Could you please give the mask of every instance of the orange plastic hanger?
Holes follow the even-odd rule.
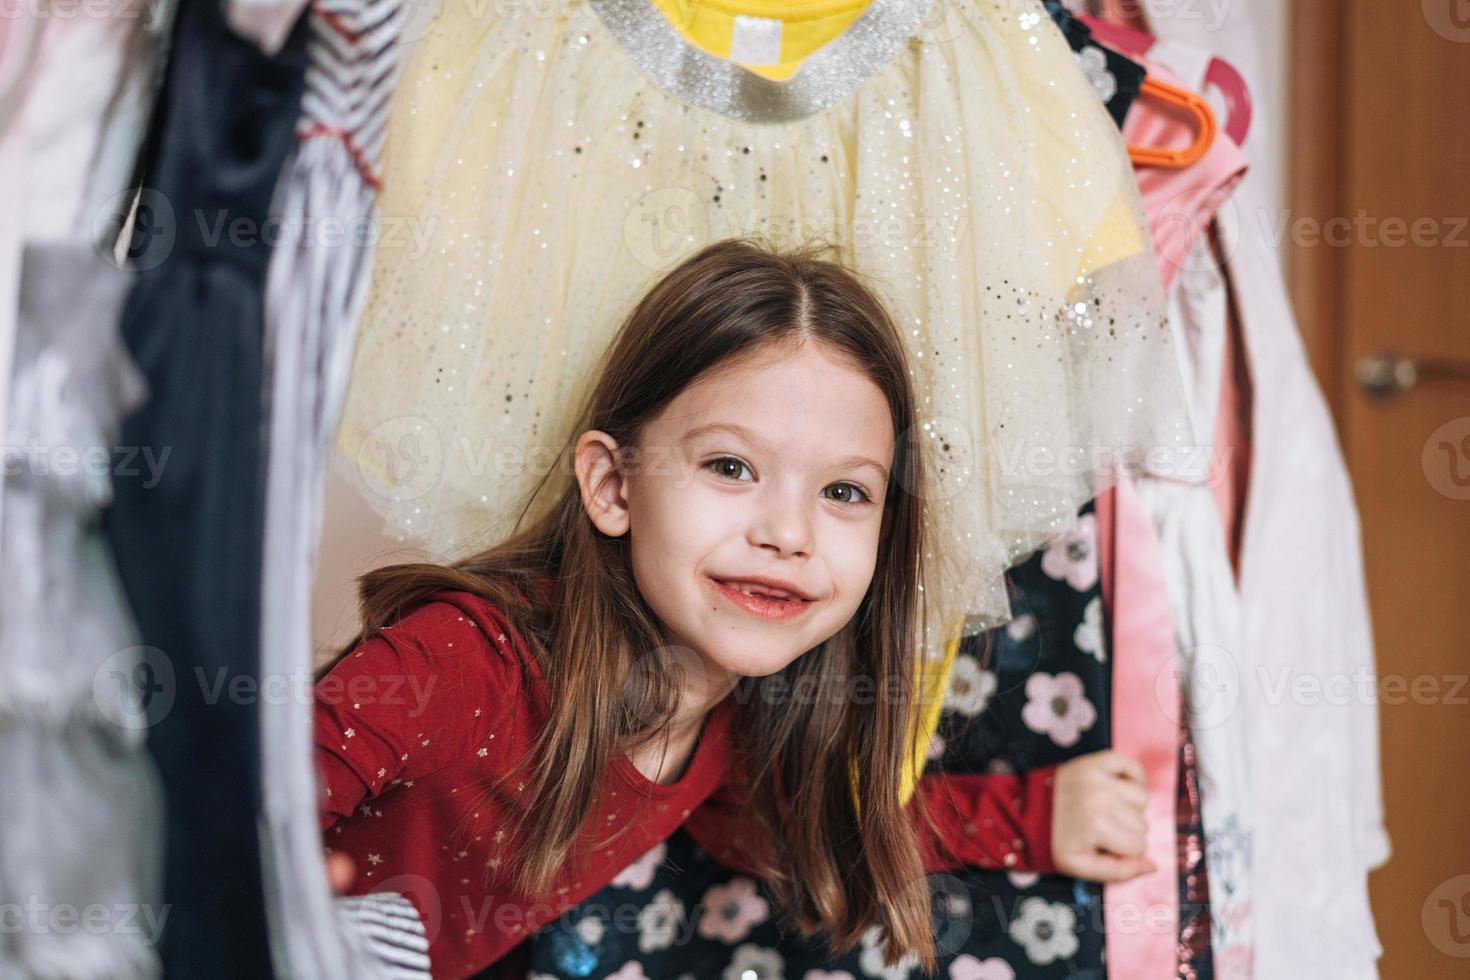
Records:
[[[1193,117],[1196,123],[1196,139],[1192,145],[1180,149],[1133,146],[1127,147],[1130,160],[1135,164],[1172,169],[1187,168],[1200,160],[1212,146],[1217,132],[1217,122],[1209,104],[1200,96],[1192,92],[1161,81],[1151,76],[1145,78],[1140,87],[1140,94],[1180,108]]]

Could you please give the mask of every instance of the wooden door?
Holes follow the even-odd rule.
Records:
[[[1394,855],[1371,879],[1371,893],[1384,953],[1380,971],[1387,980],[1446,980],[1470,976],[1470,563],[1470,108],[1470,0],[1295,0],[1294,118],[1287,142],[1293,153],[1293,292],[1315,368],[1333,405],[1360,506],[1377,653],[1386,817]]]

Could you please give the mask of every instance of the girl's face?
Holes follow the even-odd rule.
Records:
[[[591,496],[592,477],[608,472],[617,444],[603,432],[586,432],[577,445],[577,469],[589,515],[605,534],[629,534],[632,568],[638,588],[663,625],[668,643],[689,648],[717,675],[764,676],[775,672],[838,632],[853,617],[872,580],[895,436],[888,403],[874,381],[822,348],[808,343],[793,353],[771,348],[686,388],[646,426],[636,451],[625,450],[624,472]]]

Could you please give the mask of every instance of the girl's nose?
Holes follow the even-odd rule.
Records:
[[[793,488],[782,488],[765,495],[760,502],[760,509],[750,527],[749,538],[756,547],[769,548],[788,556],[807,556],[812,549],[812,509],[809,501],[802,498],[803,491]]]

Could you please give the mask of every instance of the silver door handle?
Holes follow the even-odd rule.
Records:
[[[1432,358],[1420,358],[1385,352],[1359,357],[1355,372],[1360,387],[1369,395],[1375,397],[1386,397],[1413,389],[1422,381],[1437,380],[1451,380],[1470,381],[1470,361]]]

